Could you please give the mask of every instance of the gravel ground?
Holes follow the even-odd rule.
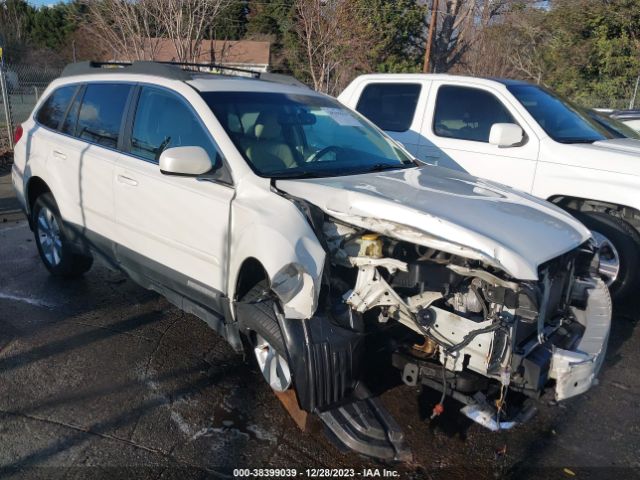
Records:
[[[635,361],[640,348],[637,304],[616,306],[609,350],[599,385],[583,396],[558,405],[543,404],[534,420],[509,432],[491,433],[461,417],[453,400],[446,403],[447,412],[431,423],[427,417],[438,396],[429,390],[401,386],[383,394],[382,401],[404,429],[415,459],[409,464],[384,465],[350,453],[339,452],[325,437],[317,420],[307,432],[300,432],[258,373],[199,320],[184,313],[120,275],[97,265],[82,279],[68,282],[51,278],[41,264],[28,226],[19,214],[8,212],[12,203],[1,195],[7,192],[7,176],[0,176],[0,205],[7,208],[0,215],[0,478],[231,478],[234,468],[296,468],[300,473],[309,468],[354,468],[358,478],[369,469],[392,469],[402,478],[640,478],[640,366]]]

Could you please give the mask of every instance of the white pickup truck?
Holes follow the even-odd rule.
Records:
[[[639,282],[640,230],[640,141],[618,135],[590,118],[582,110],[542,87],[524,82],[437,74],[373,74],[360,76],[351,83],[338,98],[344,104],[359,111],[422,161],[459,170],[502,183],[550,201],[569,211],[591,229],[600,249],[600,272],[616,298],[624,297],[636,290]]]

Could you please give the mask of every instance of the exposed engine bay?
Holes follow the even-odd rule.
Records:
[[[442,411],[442,401],[448,394],[465,405],[461,412],[473,420],[493,430],[508,428],[532,415],[536,409],[526,398],[538,398],[551,381],[555,381],[555,399],[560,400],[582,393],[591,386],[603,355],[595,341],[591,352],[586,346],[585,338],[608,334],[611,306],[607,290],[597,276],[597,255],[588,243],[541,266],[538,281],[518,281],[492,266],[426,247],[391,238],[325,217],[321,232],[329,256],[323,280],[323,301],[332,321],[344,328],[363,334],[377,335],[386,339],[393,366],[399,369],[404,383],[411,385],[423,384],[442,391],[442,400],[434,408],[434,417]],[[507,391],[514,391],[524,399],[518,409],[507,408]]]

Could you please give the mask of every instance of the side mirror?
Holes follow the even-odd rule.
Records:
[[[208,172],[212,169],[213,165],[207,153],[202,147],[196,146],[183,146],[165,149],[160,156],[159,163],[160,169],[163,174],[172,175],[195,176],[201,175]]]
[[[522,143],[524,136],[524,131],[520,126],[512,123],[497,123],[492,125],[489,137],[489,143],[501,147],[511,147]]]

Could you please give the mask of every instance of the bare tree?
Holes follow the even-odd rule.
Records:
[[[536,82],[538,84],[544,84],[544,76],[546,72],[545,58],[541,51],[547,49],[550,42],[554,41],[553,37],[543,25],[535,17],[541,14],[538,12],[531,12],[531,15],[521,15],[513,16],[510,26],[512,33],[512,40],[509,48],[507,52],[509,60],[516,76]]]
[[[154,5],[153,9],[156,13],[156,21],[159,29],[164,32],[165,36],[170,39],[175,49],[178,61],[187,62],[195,61],[200,53],[201,43],[217,16],[229,6],[232,0],[144,0]]]
[[[432,71],[441,72],[449,71],[453,67],[459,64],[475,43],[482,41],[482,31],[504,13],[513,0],[447,0],[439,3],[439,11],[437,12],[440,24],[432,54]]]
[[[158,34],[154,21],[154,10],[147,0],[134,1],[120,0],[85,0],[86,10],[86,17],[80,17],[84,22],[82,27],[96,37],[105,48],[111,49],[111,59],[149,60],[154,59],[158,44]]]
[[[194,61],[199,53],[202,41],[216,17],[232,0],[83,0],[87,7],[87,13],[85,27],[105,45],[112,49],[114,59],[155,60],[163,41],[169,40],[176,51],[176,60],[184,62]]]
[[[20,57],[23,53],[28,53],[27,43],[28,39],[29,9],[33,8],[26,3],[15,0],[0,0],[0,40],[2,40],[5,51],[5,57],[10,56]]]
[[[295,7],[296,18],[295,31],[299,41],[304,72],[308,74],[316,90],[330,93],[334,93],[346,84],[354,70],[367,67],[369,50],[373,39],[367,23],[367,12],[360,2],[349,0],[298,0]]]

